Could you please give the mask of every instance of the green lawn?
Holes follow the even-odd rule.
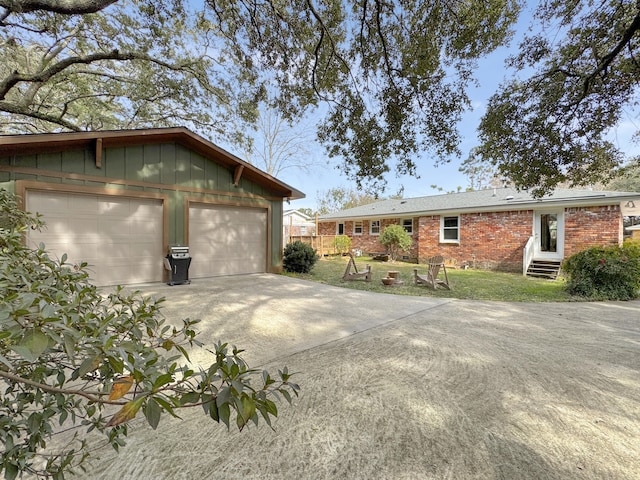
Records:
[[[453,298],[518,302],[536,302],[573,301],[578,299],[567,294],[563,289],[564,283],[561,279],[554,281],[530,278],[517,274],[478,270],[447,270],[451,290],[440,289],[436,291],[424,286],[413,285],[413,269],[417,267],[422,274],[426,274],[427,269],[426,265],[419,265],[402,262],[382,262],[373,260],[368,257],[356,258],[357,269],[362,270],[368,262],[372,267],[372,282],[367,282],[359,280],[344,282],[341,279],[348,261],[348,257],[325,257],[318,261],[310,274],[296,274],[286,273],[286,275],[341,287],[388,294]],[[400,278],[405,284],[394,286],[384,286],[381,281],[389,270],[400,271]]]

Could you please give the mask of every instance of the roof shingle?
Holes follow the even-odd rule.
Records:
[[[355,218],[388,217],[395,217],[452,213],[516,210],[539,208],[543,204],[586,205],[603,205],[614,204],[626,199],[640,197],[640,192],[622,192],[564,189],[557,189],[550,195],[537,200],[528,191],[519,191],[514,188],[501,188],[475,191],[454,193],[402,199],[389,199],[320,216],[319,220],[331,220]]]

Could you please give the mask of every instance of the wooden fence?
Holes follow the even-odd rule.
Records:
[[[289,236],[288,243],[299,241],[309,244],[315,249],[320,256],[333,255],[340,253],[336,250],[334,242],[336,235],[323,235],[315,236],[308,235],[304,236]]]

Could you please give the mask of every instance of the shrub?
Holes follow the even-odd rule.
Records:
[[[297,273],[309,273],[319,258],[316,252],[311,245],[298,241],[296,241],[287,245],[284,250],[283,267],[285,271]]]
[[[113,293],[100,290],[89,282],[85,262],[76,268],[66,262],[66,254],[57,260],[49,256],[41,244],[36,250],[25,246],[22,240],[27,228],[40,228],[42,221],[20,210],[13,195],[0,188],[0,441],[4,448],[0,455],[0,474],[11,480],[25,473],[31,478],[65,478],[65,472],[77,471],[94,452],[95,446],[86,441],[86,434],[92,430],[104,433],[106,440],[117,450],[124,445],[128,431],[127,422],[143,415],[153,430],[166,414],[177,417],[184,408],[195,409],[213,422],[236,425],[241,430],[249,423],[258,423],[261,417],[268,425],[278,412],[275,400],[297,394],[299,387],[289,381],[291,376],[285,367],[274,377],[249,368],[239,355],[241,351],[220,342],[207,349],[197,338],[197,320],[186,319],[172,327],[163,316],[160,308],[163,300],[143,296],[138,292],[128,293],[119,286]],[[193,368],[187,350],[201,346],[214,355],[211,365]],[[57,446],[48,443],[61,430],[74,430],[67,442]]]
[[[339,235],[334,238],[334,247],[339,254],[343,255],[350,251],[352,243],[351,238],[345,235]]]
[[[636,242],[629,242],[620,247],[616,246],[608,247],[593,247],[578,253],[568,258],[563,265],[563,271],[568,275],[567,290],[570,294],[586,297],[595,300],[629,300],[637,297],[640,286],[640,244]]]
[[[379,242],[386,247],[392,260],[396,260],[399,251],[408,250],[411,246],[413,242],[411,237],[401,225],[389,225],[384,229],[379,238]]]

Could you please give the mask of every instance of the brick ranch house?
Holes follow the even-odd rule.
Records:
[[[318,235],[346,235],[352,238],[352,248],[366,252],[380,252],[385,250],[377,239],[385,227],[392,224],[401,224],[413,239],[413,247],[402,255],[405,260],[421,263],[433,255],[440,255],[481,268],[525,273],[537,260],[559,265],[564,258],[591,246],[617,245],[623,242],[623,207],[634,202],[639,205],[640,193],[558,189],[553,194],[537,200],[527,192],[509,188],[503,188],[402,199],[390,199],[325,215],[319,218]]]

